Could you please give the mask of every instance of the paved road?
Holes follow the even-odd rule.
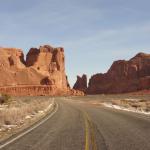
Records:
[[[57,111],[54,116],[49,119],[43,124],[29,133],[2,149],[3,150],[150,150],[150,118],[143,115],[133,113],[129,112],[115,110],[98,106],[72,101],[61,99],[55,99],[59,107]]]

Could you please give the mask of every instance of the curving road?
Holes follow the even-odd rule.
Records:
[[[80,101],[69,100],[64,98],[56,98],[55,102],[56,101],[58,105],[58,109],[56,113],[50,118],[41,125],[27,134],[12,143],[6,146],[1,150],[150,150],[150,117],[139,114],[128,112],[115,110],[98,106],[87,104]]]

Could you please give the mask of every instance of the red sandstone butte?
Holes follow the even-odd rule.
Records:
[[[0,48],[0,93],[6,93],[12,95],[63,95],[72,93],[72,92],[69,85],[65,71],[65,61],[64,50],[62,47],[54,48],[48,45],[43,45],[45,46],[41,46],[38,48],[31,48],[28,53],[26,58],[26,62],[24,59],[24,55],[21,49],[11,48]],[[79,92],[76,94],[80,94]]]
[[[87,77],[84,73],[82,76],[83,77],[77,76],[77,80],[73,87],[73,89],[85,92],[87,88]]]
[[[89,82],[89,84],[88,88],[86,92],[89,94],[114,93],[120,93],[133,92],[142,90],[146,89],[150,89],[150,54],[140,53],[128,61],[124,60],[115,61],[110,68],[107,73],[101,74],[97,74],[92,76]]]

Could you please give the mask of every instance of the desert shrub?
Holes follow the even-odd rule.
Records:
[[[145,102],[147,101],[142,99],[140,100],[138,101],[140,102]]]
[[[150,112],[150,107],[148,107],[146,108],[145,109],[146,112]]]
[[[140,107],[141,106],[137,103],[134,103],[130,105],[132,106],[132,107],[136,109]]]
[[[10,101],[10,97],[11,99],[10,95],[6,94],[1,94],[0,99],[0,104],[9,103]]]

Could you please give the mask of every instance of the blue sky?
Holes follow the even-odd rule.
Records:
[[[49,44],[55,46],[62,46],[65,48],[66,60],[66,71],[72,86],[76,79],[76,75],[81,75],[84,73],[88,74],[88,78],[92,74],[100,72],[106,72],[114,60],[119,59],[128,59],[132,57],[137,53],[142,51],[143,52],[150,53],[150,1],[148,0],[25,0],[1,0],[0,3],[0,46],[5,47],[15,47],[22,48],[26,54],[30,47],[39,47],[39,45]]]

